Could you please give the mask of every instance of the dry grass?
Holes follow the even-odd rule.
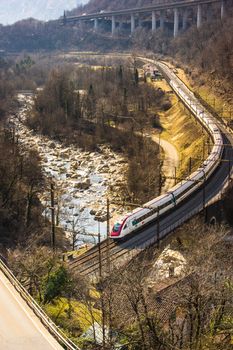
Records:
[[[201,160],[203,156],[203,143],[207,141],[207,136],[205,132],[203,134],[202,128],[199,123],[197,123],[194,117],[185,109],[183,104],[180,102],[175,94],[171,93],[171,98],[172,107],[167,111],[160,114],[160,120],[164,130],[160,136],[165,139],[172,143],[177,149],[180,156],[180,166],[177,172],[178,176],[182,176],[186,175],[188,170],[190,156],[192,159],[192,170],[196,169],[201,163]],[[155,83],[154,82],[155,86],[160,88],[167,92],[171,92],[170,86],[163,80]],[[207,150],[205,146],[205,154],[205,158],[207,155]]]

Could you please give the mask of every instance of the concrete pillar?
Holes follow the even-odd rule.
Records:
[[[197,28],[199,29],[201,27],[202,23],[202,6],[200,3],[197,8]]]
[[[164,11],[160,11],[160,29],[162,29],[163,31],[164,27],[164,20],[165,14],[164,16]]]
[[[206,20],[209,22],[211,22],[213,18],[212,8],[211,4],[209,4],[207,5],[207,9]]]
[[[174,11],[174,37],[177,37],[179,29],[179,15],[178,8],[175,8]]]
[[[94,31],[98,31],[98,20],[96,17],[94,20]]]
[[[189,14],[188,9],[184,9],[182,19],[182,29],[185,30],[187,29],[187,24],[188,14],[188,12]]]
[[[112,35],[114,35],[116,30],[116,21],[115,16],[112,16]]]
[[[135,15],[133,14],[131,14],[131,32],[132,34],[135,30]]]
[[[140,15],[138,15],[138,26],[141,27],[142,27],[142,18],[141,20]]]
[[[155,11],[152,11],[152,31],[156,31],[156,15]]]
[[[78,22],[78,25],[81,31],[85,30],[84,29],[84,20],[83,22],[82,20]]]
[[[119,21],[119,31],[122,31],[123,29],[123,21],[121,18]]]
[[[224,12],[226,12],[225,5],[225,0],[222,0],[221,3],[221,19],[223,19],[224,18],[226,13]]]

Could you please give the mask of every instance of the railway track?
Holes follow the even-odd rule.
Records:
[[[117,265],[116,261],[124,257],[132,257],[138,254],[139,250],[141,251],[140,247],[143,241],[142,237],[137,237],[139,238],[134,241],[134,245],[131,249],[127,244],[129,237],[126,241],[116,242],[110,239],[106,239],[99,244],[96,245],[89,250],[81,256],[74,260],[69,263],[70,269],[77,269],[82,275],[87,275],[100,272],[101,268],[103,273],[116,266]]]
[[[117,265],[124,263],[127,259],[131,258],[147,247],[157,242],[190,218],[204,209],[206,204],[209,201],[221,191],[223,186],[229,179],[229,167],[226,163],[222,163],[219,167],[207,183],[206,183],[192,194],[188,199],[169,212],[155,220],[128,237],[123,241],[115,242],[109,239],[102,241],[100,245],[96,245],[81,256],[71,262],[70,263],[70,269],[77,269],[81,274],[86,275],[95,274],[105,271],[109,271]],[[222,127],[221,129],[224,136],[224,144],[232,145],[233,141],[232,137],[228,135],[227,131]],[[232,148],[225,147],[223,159],[233,159],[233,155]],[[186,100],[190,99],[188,92],[186,94]],[[203,203],[203,195],[206,197]],[[164,75],[166,76],[166,71]]]

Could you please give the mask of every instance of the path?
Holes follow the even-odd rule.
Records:
[[[175,181],[166,177],[173,177],[175,174],[175,167],[177,168],[179,164],[179,155],[176,148],[170,143],[167,141],[163,139],[156,134],[152,134],[151,137],[153,141],[160,145],[164,152],[164,158],[163,163],[162,170],[166,178],[165,182],[162,188],[162,193],[164,193],[168,191],[175,183]]]

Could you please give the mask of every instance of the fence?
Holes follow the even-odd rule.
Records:
[[[0,269],[8,279],[10,282],[32,310],[33,310],[35,314],[40,320],[45,327],[64,349],[69,350],[80,350],[65,334],[60,331],[54,323],[46,314],[42,309],[27,291],[21,284],[6,265],[0,258]]]

